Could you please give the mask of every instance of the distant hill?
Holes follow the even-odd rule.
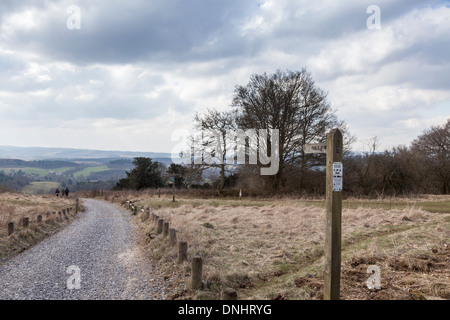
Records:
[[[22,147],[0,146],[0,187],[28,193],[52,193],[57,186],[63,187],[67,186],[73,191],[81,190],[110,189],[121,179],[126,177],[126,172],[133,167],[133,161],[135,157],[147,157],[169,166],[172,162],[171,155],[167,153],[119,151],[108,151],[83,149]]]
[[[72,161],[54,160],[30,160],[26,161],[17,159],[0,159],[0,167],[5,168],[9,168],[7,167],[13,168],[28,167],[35,168],[48,169],[52,169],[68,167],[75,167],[80,165]]]
[[[38,160],[63,160],[70,161],[84,159],[117,159],[124,158],[147,157],[152,158],[153,160],[162,162],[169,164],[172,162],[170,153],[143,152],[123,151],[109,151],[84,149],[62,148],[25,147],[5,146],[0,146],[0,158],[5,159]]]

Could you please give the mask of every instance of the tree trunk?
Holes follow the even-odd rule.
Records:
[[[276,192],[280,190],[280,189],[283,185],[283,180],[284,163],[280,160],[278,172],[273,176],[272,181],[272,190]]]
[[[225,165],[223,162],[220,167],[220,180],[219,184],[217,188],[218,194],[219,197],[223,197],[223,191],[225,180]]]

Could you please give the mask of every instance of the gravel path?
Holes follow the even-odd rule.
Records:
[[[106,300],[127,299],[164,299],[165,282],[158,275],[157,269],[145,255],[137,242],[137,237],[130,214],[107,202],[89,199],[83,201],[86,209],[71,225],[0,266],[0,299],[42,300],[47,299],[87,299],[91,300],[100,299]]]

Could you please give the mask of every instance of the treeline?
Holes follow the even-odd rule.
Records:
[[[172,187],[174,186],[178,188],[194,188],[201,183],[200,171],[195,174],[195,179],[192,179],[192,174],[189,168],[178,164],[173,163],[168,167],[163,163],[144,157],[136,157],[133,162],[134,168],[126,172],[127,177],[119,180],[114,187],[113,190],[117,190],[132,189],[139,190],[151,188],[159,188]],[[206,183],[204,187],[210,187]]]
[[[367,196],[372,197],[420,194],[450,194],[450,118],[445,124],[431,127],[420,135],[408,146],[402,145],[380,152],[377,147],[377,138],[373,137],[368,152],[345,152],[343,162],[344,168],[343,185],[345,194],[349,196]],[[288,193],[299,193],[321,195],[325,194],[325,174],[324,167],[311,168],[303,172],[286,165],[285,169],[289,177],[282,183],[283,187],[279,192]],[[253,168],[247,167],[238,169],[237,187],[260,191],[256,193],[264,193],[267,187],[263,177],[259,177]],[[319,163],[325,164],[325,156],[319,157],[315,156]]]
[[[344,176],[349,193],[367,195],[377,195],[381,194],[398,195],[427,193],[436,194],[449,194],[450,190],[450,118],[444,125],[433,126],[425,131],[407,146],[399,146],[381,153],[376,153],[376,139],[373,140],[371,151],[358,155],[352,155],[346,158],[344,163],[345,167]]]
[[[417,194],[448,194],[450,190],[450,157],[449,153],[450,129],[450,118],[445,125],[433,127],[427,130],[408,146],[398,146],[383,152],[377,151],[377,137],[373,138],[368,151],[358,153],[347,151],[344,156],[344,193],[348,196],[366,196],[370,197],[391,196],[401,196]],[[114,188],[115,190],[130,189],[164,188],[172,187],[174,182],[176,188],[217,190],[222,187],[222,195],[237,195],[241,189],[245,195],[269,195],[282,194],[309,195],[322,196],[325,192],[325,166],[317,166],[303,172],[292,166],[286,165],[284,169],[286,173],[286,179],[280,182],[278,190],[274,192],[270,187],[271,180],[260,175],[259,168],[255,165],[248,165],[236,166],[232,173],[227,172],[221,187],[220,169],[210,172],[209,179],[205,180],[201,170],[198,166],[173,164],[168,167],[161,163],[147,158],[136,158],[133,163],[134,167]],[[315,158],[315,164],[325,164],[325,155],[310,155]]]
[[[168,168],[156,161],[146,158],[135,158],[134,168],[116,185],[115,189],[133,189],[156,188],[174,185],[180,188],[215,188],[219,196],[225,195],[227,190],[243,190],[247,194],[261,195],[296,194],[325,195],[325,154],[306,154],[303,147],[307,144],[325,142],[327,133],[334,128],[339,128],[344,136],[344,192],[348,195],[362,196],[403,195],[414,193],[450,193],[450,118],[445,125],[431,127],[412,142],[410,146],[399,146],[381,153],[377,148],[377,138],[373,139],[369,151],[357,153],[349,151],[356,138],[350,134],[344,121],[337,118],[327,99],[327,95],[316,85],[308,71],[304,68],[299,71],[278,71],[271,75],[253,75],[247,85],[236,86],[230,110],[220,111],[210,108],[203,114],[196,114],[193,120],[193,134],[186,139],[187,147],[180,151],[180,164],[173,164]],[[205,174],[210,178],[205,181]]]
[[[181,161],[190,167],[201,171],[214,170],[218,171],[217,194],[222,197],[225,188],[231,185],[248,190],[259,190],[264,193],[276,194],[290,190],[307,189],[320,190],[320,181],[316,184],[315,179],[324,163],[324,156],[307,154],[303,150],[305,144],[326,142],[326,135],[332,128],[339,128],[344,136],[344,150],[348,150],[355,138],[349,133],[345,122],[339,119],[327,100],[327,94],[316,85],[310,73],[304,68],[299,71],[277,71],[273,74],[253,74],[246,85],[237,85],[231,103],[230,110],[220,111],[210,108],[203,114],[196,114],[193,120],[193,135],[187,139],[189,147],[181,152],[184,157]]]
[[[7,175],[3,172],[5,171],[0,171],[0,188],[14,190],[19,190],[21,189],[30,183],[30,180],[26,177],[22,175],[18,174],[17,174],[13,176]]]

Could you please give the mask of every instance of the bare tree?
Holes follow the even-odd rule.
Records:
[[[231,112],[222,112],[212,109],[208,109],[206,113],[201,115],[197,113],[194,118],[194,134],[191,138],[191,153],[194,166],[200,170],[219,169],[220,173],[220,178],[217,189],[219,196],[223,196],[223,189],[225,181],[225,175],[228,168],[234,164],[234,154],[230,155],[230,147],[233,143],[233,135],[229,135],[235,128],[235,115]]]
[[[450,193],[450,119],[448,119],[446,124],[438,126],[433,126],[412,142],[411,148],[417,152],[417,153],[425,162],[431,174],[438,183],[438,187],[441,193],[446,194]]]
[[[325,141],[327,131],[334,127],[341,126],[345,128],[344,123],[338,121],[327,100],[327,96],[321,89],[317,87],[310,74],[305,68],[300,71],[282,71],[278,70],[272,75],[263,74],[259,75],[252,75],[249,82],[246,86],[236,86],[233,104],[238,113],[237,125],[244,130],[253,129],[279,129],[279,169],[276,175],[272,177],[273,181],[272,185],[274,189],[278,189],[284,178],[284,170],[287,165],[297,169],[300,173],[300,180],[307,169],[320,163],[323,165],[324,161],[323,156],[304,154],[303,147],[306,144]]]

